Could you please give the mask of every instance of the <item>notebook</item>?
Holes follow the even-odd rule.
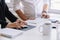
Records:
[[[20,30],[13,29],[9,28],[4,28],[3,30],[2,28],[0,32],[2,36],[6,37],[11,38],[15,37],[19,35],[22,35],[23,32]]]

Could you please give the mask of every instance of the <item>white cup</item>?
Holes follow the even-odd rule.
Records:
[[[49,23],[45,23],[43,26],[43,35],[50,35],[51,29],[51,24]]]

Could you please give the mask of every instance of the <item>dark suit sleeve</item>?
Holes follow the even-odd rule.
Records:
[[[14,16],[9,10],[7,6],[6,4],[5,15],[11,22],[15,22],[17,19],[18,18]]]
[[[5,28],[8,23],[5,21],[0,20],[1,28]]]

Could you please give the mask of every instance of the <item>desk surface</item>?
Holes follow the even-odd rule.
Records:
[[[36,27],[27,31],[23,31],[23,34],[18,36],[19,37],[11,38],[0,37],[0,40],[44,40],[42,39],[47,40],[49,40],[50,36],[42,36],[42,32],[39,31],[39,28],[41,23],[39,24],[40,23],[36,24]]]
[[[24,31],[23,34],[17,37],[13,38],[12,39],[13,40],[40,40],[42,35],[40,35],[40,33],[37,28],[37,27],[34,28],[27,31]],[[2,38],[5,40],[11,40],[11,39],[7,38],[1,37]]]
[[[43,38],[42,34],[39,30],[39,27],[36,27],[32,29],[27,31],[24,31],[22,35],[20,35],[17,37],[10,39],[12,38],[8,39],[10,38],[1,37],[1,40],[43,40]],[[48,39],[44,38],[47,40],[49,39],[47,36]]]

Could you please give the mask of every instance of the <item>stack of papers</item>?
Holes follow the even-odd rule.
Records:
[[[28,20],[26,21],[28,25],[36,26],[37,24],[41,23],[41,19],[39,18],[38,18],[34,20]]]
[[[22,35],[23,32],[19,30],[8,28],[4,28],[3,30],[2,28],[0,32],[2,36],[6,37],[11,38],[15,37],[19,35]]]
[[[26,21],[28,25],[31,25],[36,26],[36,24],[43,24],[51,21],[48,19],[41,18],[37,18],[34,20],[28,20]]]

